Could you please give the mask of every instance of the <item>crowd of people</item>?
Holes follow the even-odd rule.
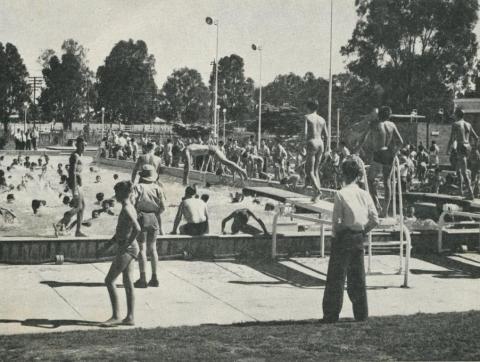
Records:
[[[478,147],[478,137],[460,109],[455,110],[450,140],[445,151],[449,156],[454,170],[443,176],[439,161],[440,149],[434,140],[429,146],[405,144],[396,126],[390,119],[392,111],[389,107],[381,107],[373,120],[369,124],[361,140],[351,152],[357,154],[363,149],[370,150],[363,161],[356,155],[351,155],[347,144],[342,142],[333,150],[323,143],[326,132],[326,121],[316,113],[317,103],[308,101],[303,144],[292,149],[284,146],[278,137],[271,143],[264,139],[258,148],[253,136],[242,142],[232,139],[216,144],[210,139],[167,140],[165,144],[157,144],[143,136],[138,142],[126,133],[116,134],[112,132],[102,141],[98,156],[135,160],[130,181],[117,181],[114,187],[115,198],[104,200],[104,195],[96,195],[103,208],[92,212],[92,220],[102,212],[111,213],[113,199],[122,205],[113,239],[98,253],[103,253],[113,245],[117,244],[116,255],[105,280],[110,297],[113,312],[106,324],[134,325],[134,288],[158,287],[159,283],[157,275],[157,236],[165,233],[161,215],[165,209],[165,190],[158,177],[163,165],[178,167],[183,161],[185,193],[178,206],[171,233],[197,236],[209,233],[208,195],[199,195],[195,185],[189,185],[188,174],[191,168],[204,171],[212,171],[219,175],[238,173],[242,179],[253,178],[275,180],[292,189],[311,186],[315,193],[313,201],[318,199],[326,182],[332,182],[334,189],[342,189],[335,194],[332,222],[333,237],[323,304],[325,322],[337,322],[342,304],[344,282],[347,278],[348,293],[352,301],[355,319],[361,321],[368,317],[363,260],[363,247],[367,233],[378,224],[379,216],[387,216],[392,189],[388,180],[396,156],[399,161],[401,182],[405,192],[413,189],[452,194],[456,192],[471,198],[477,193],[480,169],[480,151]],[[82,190],[83,153],[86,143],[82,136],[76,139],[76,149],[71,155],[63,173],[63,165],[57,165],[60,181],[72,195],[71,199],[64,197],[64,203],[71,207],[55,225],[56,233],[76,227],[75,236],[85,236],[81,229],[91,220],[84,220],[85,202]],[[221,229],[225,233],[226,224],[231,221],[231,233],[268,234],[264,222],[247,209],[239,208],[222,220]],[[120,321],[115,279],[122,273],[127,299],[127,317]],[[45,154],[35,164],[26,156],[24,160],[16,159],[7,168],[7,172],[14,166],[45,170],[49,161]],[[133,283],[133,262],[138,259],[141,277]],[[146,276],[147,252],[151,253],[151,277],[148,282]],[[378,176],[383,180],[383,206],[379,201]],[[32,200],[33,213],[45,204],[45,200]],[[0,178],[0,187],[12,187],[7,184],[3,169]],[[259,224],[260,230],[249,223],[251,218]],[[22,183],[17,188],[25,187],[26,179],[22,177]],[[370,193],[365,191],[365,175]],[[471,138],[475,140],[474,148],[470,143]]]
[[[25,131],[20,129],[12,130],[15,144],[15,150],[38,150],[39,131],[37,127],[28,127]]]

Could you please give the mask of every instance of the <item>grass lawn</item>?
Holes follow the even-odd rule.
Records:
[[[24,335],[0,336],[0,360],[7,360],[180,360],[185,361],[198,360],[314,360],[480,360],[480,312],[461,313],[420,314],[409,316],[375,317],[364,323],[345,321],[332,325],[321,324],[316,321],[253,323],[226,326],[210,325],[191,327],[116,330],[111,328],[86,331]]]

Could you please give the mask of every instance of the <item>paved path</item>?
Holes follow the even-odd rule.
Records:
[[[160,288],[136,289],[136,322],[138,327],[148,328],[206,324],[226,324],[255,321],[321,319],[321,309],[328,259],[312,258],[297,258],[292,260],[266,265],[248,265],[231,262],[165,261],[160,263]],[[110,305],[103,281],[110,263],[91,264],[40,265],[27,266],[0,265],[0,281],[3,291],[0,295],[0,334],[33,333],[98,328],[94,323],[105,320],[110,316]],[[404,277],[397,275],[373,275],[368,277],[368,293],[370,312],[372,316],[461,311],[480,309],[479,273],[473,275],[445,268],[417,259],[411,259],[412,272],[409,289],[400,288]],[[394,256],[375,256],[372,270],[377,273],[394,272],[399,259]],[[480,269],[480,259],[477,254],[462,254],[451,258],[458,260],[467,258],[474,268]],[[346,296],[341,317],[352,317],[351,306]],[[123,316],[125,310],[125,300],[123,288],[118,288]]]

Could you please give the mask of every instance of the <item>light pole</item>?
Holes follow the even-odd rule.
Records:
[[[102,114],[102,124],[101,137],[103,141],[104,135],[104,121],[105,111],[105,107],[103,107],[101,108]]]
[[[219,33],[219,24],[218,19],[214,19],[208,16],[205,20],[208,25],[212,25],[212,24],[216,26],[216,44],[215,67],[215,83],[214,106],[214,131],[215,139],[217,136],[217,113],[218,91],[218,55]]]
[[[330,0],[330,24],[329,57],[329,78],[328,101],[328,118],[327,122],[328,132],[327,145],[327,149],[331,149],[331,134],[332,112],[332,44],[333,22],[333,0]]]
[[[258,118],[259,116],[258,125],[258,131],[257,148],[260,149],[261,137],[261,122],[262,100],[262,46],[260,45],[252,44],[251,46],[252,50],[260,52],[259,53],[259,86],[260,84],[259,91],[259,113]]]
[[[217,104],[215,112],[217,121],[218,124],[215,124],[214,127],[214,140],[216,144],[218,143],[219,135],[220,132],[219,121],[221,106]]]
[[[225,128],[226,124],[226,113],[227,111],[225,107],[223,110],[223,142],[225,145],[226,137],[226,132]]]
[[[24,129],[25,134],[26,132],[27,117],[28,107],[28,102],[24,102]]]

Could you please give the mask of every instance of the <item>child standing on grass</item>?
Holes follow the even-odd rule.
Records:
[[[359,187],[357,183],[363,175],[360,162],[355,158],[347,158],[342,165],[342,172],[346,186],[337,192],[334,200],[331,253],[328,268],[327,279],[323,302],[323,323],[333,323],[338,321],[343,302],[345,278],[347,279],[347,289],[348,295],[353,305],[353,313],[356,321],[365,321],[368,317],[368,308],[365,279],[364,260],[364,245],[367,233],[378,225],[378,215],[373,201],[369,193]]]
[[[117,252],[109,271],[105,279],[105,283],[109,293],[113,313],[111,318],[104,323],[106,325],[134,325],[134,289],[132,280],[134,265],[133,260],[137,258],[139,251],[139,247],[136,238],[141,229],[137,220],[137,214],[130,200],[133,184],[129,181],[123,181],[118,183],[114,186],[115,198],[123,205],[119,215],[115,234],[110,243],[118,243]],[[126,294],[127,308],[127,315],[125,319],[119,320],[119,307],[118,298],[116,290],[115,281],[121,273],[123,276],[123,282]]]

